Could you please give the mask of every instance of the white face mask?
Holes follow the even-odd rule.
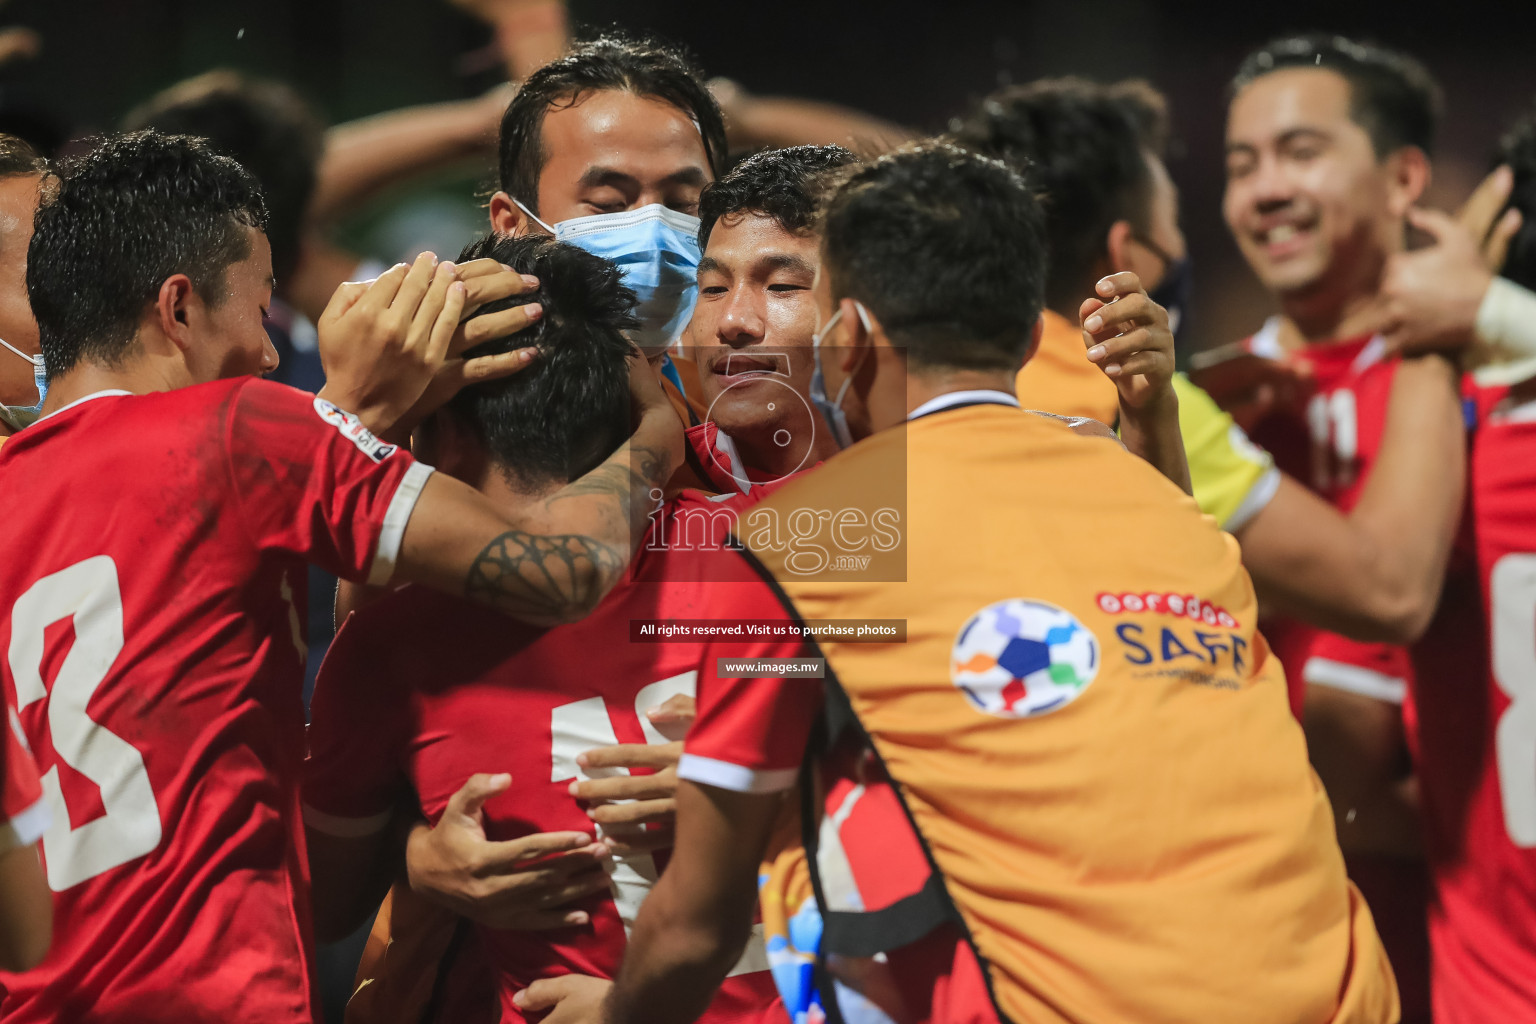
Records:
[[[0,338],[0,345],[32,364],[33,368],[34,382],[38,392],[38,399],[34,406],[7,406],[0,403],[0,418],[13,428],[19,430],[36,421],[41,416],[41,408],[46,397],[48,384],[43,355],[29,356]]]
[[[851,370],[845,377],[835,399],[828,399],[825,388],[825,377],[821,361],[820,350],[823,341],[842,316],[843,310],[841,305],[819,332],[812,336],[814,370],[810,385],[810,399],[827,421],[840,448],[846,448],[854,442],[842,404],[850,387],[854,375]],[[855,310],[866,332],[871,332],[870,320],[864,306],[855,299]]]
[[[628,333],[640,348],[653,351],[664,349],[679,337],[692,315],[697,296],[697,267],[701,257],[698,242],[699,218],[654,203],[637,209],[572,218],[550,226],[519,201],[513,200],[521,210],[556,238],[609,260],[621,270],[625,283],[638,297],[634,312],[641,321],[641,327]]]

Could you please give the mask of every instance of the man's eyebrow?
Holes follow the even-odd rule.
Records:
[[[600,185],[609,185],[620,186],[626,184],[638,186],[638,180],[631,174],[612,168],[600,166],[591,166],[583,173],[578,181],[579,187],[588,187]]]
[[[798,254],[773,252],[768,254],[762,258],[762,263],[772,270],[786,270],[798,272],[813,276],[816,270],[815,266],[809,261]]]
[[[1332,139],[1332,134],[1323,128],[1312,126],[1299,126],[1284,131],[1275,139],[1276,145],[1282,145],[1295,141],[1299,138],[1310,137],[1326,141]],[[1229,154],[1240,152],[1255,152],[1257,148],[1253,143],[1242,141],[1233,141],[1226,144],[1225,151]]]
[[[697,265],[697,274],[701,274],[712,272],[723,272],[723,267],[720,261],[714,257],[704,256]]]
[[[704,168],[695,165],[678,170],[662,179],[663,183],[670,184],[689,185],[703,187],[710,179],[708,173]]]

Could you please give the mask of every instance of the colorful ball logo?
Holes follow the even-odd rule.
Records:
[[[988,605],[970,618],[957,637],[951,656],[951,680],[980,712],[1007,718],[1031,717],[1054,711],[1076,699],[1096,677],[1100,656],[1099,645],[1093,634],[1068,612],[1052,604],[1022,599],[1012,599]]]

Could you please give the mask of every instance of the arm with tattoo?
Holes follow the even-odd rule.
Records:
[[[672,409],[650,406],[642,413],[639,428],[607,461],[512,521],[476,490],[439,472],[429,477],[405,530],[395,580],[418,582],[483,603],[513,617],[540,625],[576,620],[591,612],[621,578],[646,527],[652,492],[662,489],[682,458],[682,426]]]

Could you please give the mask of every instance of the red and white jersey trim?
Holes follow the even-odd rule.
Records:
[[[394,572],[405,529],[427,480],[434,470],[431,466],[416,461],[408,468],[401,480],[386,512],[368,579],[369,586],[383,586],[390,582]]]
[[[1320,657],[1310,657],[1303,667],[1303,680],[1310,685],[1319,685],[1368,697],[1379,701],[1401,705],[1406,695],[1406,680],[1356,665]]]
[[[730,762],[684,752],[679,762],[677,772],[679,778],[740,793],[769,793],[783,791],[795,785],[799,771],[798,767],[783,769],[753,769]]]

